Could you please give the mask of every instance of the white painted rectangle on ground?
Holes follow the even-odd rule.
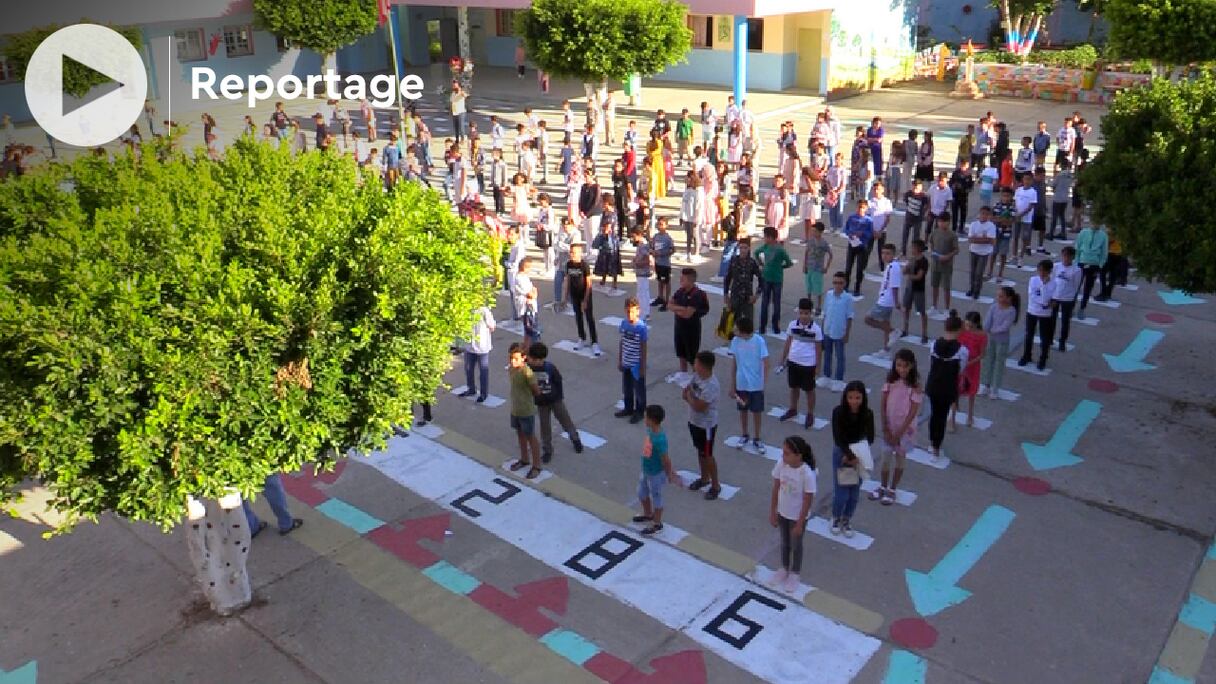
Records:
[[[740,491],[739,487],[734,486],[723,483],[720,483],[719,499],[728,500]],[[699,478],[698,474],[687,470],[680,470],[676,473],[681,479],[684,488],[686,489]],[[708,490],[709,485],[705,485],[700,491]]]
[[[1084,318],[1079,318],[1074,315],[1073,321],[1074,323],[1091,327],[1095,327],[1099,325],[1100,319],[1088,315]]]
[[[429,439],[437,439],[444,434],[444,430],[433,423],[428,423],[427,425],[414,427],[413,431],[417,434],[421,435]]]
[[[526,479],[526,475],[529,471],[529,466],[525,466],[515,471],[511,471],[511,466],[518,461],[514,458],[510,458],[502,463],[500,467],[503,471],[517,479],[525,480],[530,482],[537,483],[545,481],[553,476],[552,472],[547,469],[542,469],[536,477],[530,480]]]
[[[724,446],[742,451],[746,453],[764,457],[775,462],[782,458],[782,451],[781,447],[765,443],[763,451],[757,450],[752,444],[750,439],[745,443],[741,443],[743,439],[741,435],[732,435],[723,441]]]
[[[882,283],[883,279],[882,275],[870,272],[867,271],[864,276],[865,280],[876,283]]]
[[[1130,291],[1138,291],[1139,287],[1137,284],[1126,284],[1128,285],[1123,285],[1117,286]]]
[[[789,409],[781,405],[774,405],[768,410],[768,415],[779,419]],[[812,430],[821,430],[829,424],[829,421],[823,418],[815,417],[813,423]],[[806,418],[806,413],[799,413],[789,420],[792,424],[803,425]]]
[[[620,324],[625,320],[621,317],[615,316],[605,316],[607,317],[601,318],[599,322],[603,324],[612,328],[619,328]]]
[[[598,284],[593,286],[594,291],[603,295],[616,298],[625,296],[628,293],[625,289],[613,288],[609,286],[602,286]]]
[[[933,341],[931,337],[928,341],[923,341],[920,336],[913,335],[906,335],[900,338],[899,341],[908,344],[921,347],[926,349],[931,347]]]
[[[805,531],[860,551],[867,550],[873,543],[873,538],[861,532],[855,531],[853,537],[847,537],[843,534],[833,535],[830,530],[830,521],[825,518],[816,516],[808,520]]]
[[[889,370],[892,366],[892,357],[885,358],[869,354],[865,354],[859,357],[859,361],[883,369]]]
[[[663,523],[663,528],[649,538],[657,539],[673,546],[677,545],[688,536],[688,532],[669,523]],[[637,523],[631,522],[628,527],[644,539],[649,537],[641,534],[642,530],[652,523],[647,522]],[[631,503],[630,507],[640,510],[640,504],[636,500]],[[670,483],[666,486],[670,488],[678,485],[671,485]]]
[[[917,499],[917,494],[901,489],[896,489],[895,503],[904,506],[911,506]],[[867,480],[861,483],[861,490],[868,494],[878,489],[880,483],[875,480]]]
[[[977,299],[969,297],[964,292],[954,291],[952,290],[951,294],[954,299],[962,302],[973,304],[992,304],[994,300],[991,296],[982,295]],[[956,302],[952,305],[956,308],[959,308],[960,302]]]
[[[576,350],[576,343],[572,341],[563,339],[553,344],[553,348],[558,349],[575,354],[582,357],[592,359],[596,358],[589,345],[585,345]]]
[[[878,640],[836,622],[740,577],[660,541],[638,536],[635,530],[611,525],[582,510],[536,490],[502,478],[502,474],[429,439],[393,440],[389,453],[371,456],[367,462],[401,485],[433,501],[578,582],[639,611],[763,680],[844,684],[853,680],[881,646]],[[676,576],[699,590],[673,593],[669,579]]]
[[[524,334],[524,327],[522,321],[505,320],[498,322],[496,329],[503,330],[521,336]]]
[[[934,310],[927,314],[929,319],[936,321],[945,321],[948,317],[948,311],[942,311]]]
[[[581,429],[577,429],[579,438],[586,449],[598,449],[606,444],[606,440],[599,436]],[[561,436],[567,440],[571,439],[566,431],[562,431]]]
[[[504,404],[506,400],[495,395],[489,394],[484,402],[480,403],[489,408],[496,408]],[[458,396],[463,393],[468,389],[466,385],[457,386],[452,388],[451,393]],[[468,397],[460,397],[472,402],[476,403],[476,396],[470,396]]]
[[[723,296],[724,292],[722,287],[718,285],[707,283],[699,283],[698,287],[708,294],[713,294],[719,296]]]
[[[992,421],[978,416],[974,418],[974,423],[973,427],[978,430],[988,430],[992,425]],[[965,425],[969,415],[966,411],[961,411],[961,410],[956,413],[956,421],[961,426]]]
[[[1025,365],[1021,365],[1012,358],[1007,358],[1005,364],[1006,368],[1042,377],[1049,376],[1053,370],[1049,367],[1040,370],[1034,361]]]
[[[694,374],[690,372],[676,372],[668,374],[665,378],[665,382],[669,384],[674,384],[682,388],[686,388],[691,381]]]
[[[731,358],[733,356],[730,352],[728,347],[724,346],[718,346],[713,349],[713,353],[719,356],[727,358]]]
[[[1114,300],[1110,300],[1102,301],[1095,299],[1091,299],[1091,302],[1095,305],[1103,307],[1110,309],[1117,309],[1121,307],[1121,302]]]
[[[853,298],[854,302],[859,302],[864,300],[866,296],[858,294],[854,294],[856,295],[852,295],[852,300]]]
[[[934,460],[930,451],[917,447],[908,452],[907,459],[936,469],[943,470],[949,467],[951,460],[943,453],[938,459]]]
[[[783,583],[777,584],[777,571],[757,564],[756,568],[747,576],[753,581],[775,592],[792,598],[800,602],[804,601],[807,594],[814,590],[812,586],[799,581],[793,592],[787,591]]]
[[[846,385],[846,381],[830,379],[820,375],[816,380],[816,386],[821,389],[826,389],[830,391],[838,393],[843,391]]]
[[[1004,388],[998,389],[998,399],[1009,402],[1017,402],[1020,398],[1020,393]],[[987,391],[987,386],[981,384],[979,394],[984,395]]]

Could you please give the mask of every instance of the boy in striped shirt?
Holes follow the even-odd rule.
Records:
[[[639,300],[631,296],[625,303],[626,320],[621,322],[619,329],[620,339],[618,366],[622,376],[623,408],[615,412],[616,417],[629,417],[632,424],[642,422],[646,406],[646,393],[645,380],[647,356],[648,326],[641,318]]]

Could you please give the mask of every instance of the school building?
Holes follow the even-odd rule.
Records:
[[[684,61],[653,77],[660,80],[732,87],[741,99],[748,89],[777,91],[795,88],[821,94],[840,88],[862,87],[911,76],[918,0],[686,0],[694,44]],[[205,66],[215,71],[218,80],[227,75],[305,76],[321,72],[321,57],[256,28],[251,0],[118,0],[89,4],[87,19],[97,23],[137,27],[148,74],[150,100],[171,103],[175,109],[207,106],[185,100],[192,66]],[[518,39],[514,34],[514,13],[529,6],[529,0],[393,0],[389,22],[336,54],[337,69],[344,73],[392,72],[393,62],[388,35],[391,27],[397,28],[399,64],[418,68],[462,54],[479,65],[513,66]],[[14,33],[49,24],[67,24],[82,20],[79,0],[42,0],[36,3],[15,3],[6,12],[3,32]],[[0,110],[19,122],[30,119],[22,82],[0,56]]]

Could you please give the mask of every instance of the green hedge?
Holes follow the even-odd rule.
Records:
[[[1099,53],[1093,45],[1083,44],[1068,49],[1056,50],[1032,51],[1025,63],[1038,64],[1050,67],[1084,69],[1093,67],[1099,59]],[[975,58],[977,62],[991,62],[1007,64],[1020,64],[1024,61],[1019,57],[1003,50],[986,50],[976,53]]]

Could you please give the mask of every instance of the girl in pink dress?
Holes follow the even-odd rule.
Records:
[[[511,217],[513,221],[521,227],[521,234],[527,235],[527,226],[532,220],[532,209],[530,203],[530,192],[531,188],[527,182],[526,176],[522,173],[517,173],[513,179],[510,194],[512,201]]]
[[[917,426],[916,418],[923,400],[923,391],[920,386],[915,354],[906,347],[896,351],[887,379],[882,389],[881,415],[882,419],[881,479],[878,488],[870,493],[869,498],[888,506],[895,503],[897,489],[903,473],[907,454],[913,447]],[[895,468],[890,467],[892,458],[895,462]]]
[[[971,311],[964,316],[964,329],[960,333],[958,339],[961,345],[968,350],[968,361],[960,373],[958,398],[950,415],[950,428],[952,432],[957,430],[956,416],[963,398],[967,398],[968,403],[967,420],[967,427],[974,427],[974,405],[980,382],[981,363],[988,343],[987,333],[982,329],[982,320],[979,312]]]

